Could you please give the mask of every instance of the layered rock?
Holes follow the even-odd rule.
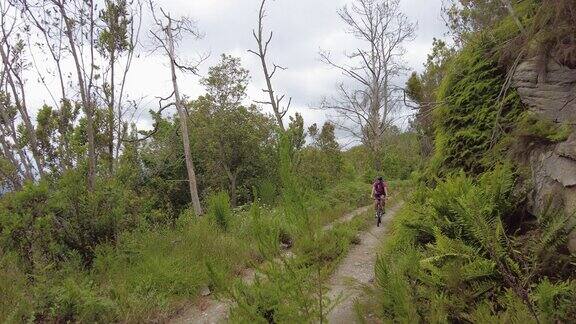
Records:
[[[523,101],[531,110],[548,119],[558,122],[576,124],[576,70],[560,65],[551,59],[547,65],[545,72],[539,67],[536,60],[528,60],[519,64],[513,77],[513,85],[517,90]]]
[[[530,203],[529,210],[535,214],[540,214],[551,203],[553,207],[562,208],[576,223],[576,127],[568,139],[561,143],[539,146],[528,152],[529,160],[529,166],[532,172],[534,186],[530,196]],[[519,64],[515,72],[512,85],[516,88],[524,104],[533,112],[546,119],[559,123],[576,126],[576,70],[561,65],[553,61],[549,62],[546,68],[546,73],[541,73],[536,60],[529,60]],[[576,231],[570,235],[569,247],[572,252],[576,252]]]

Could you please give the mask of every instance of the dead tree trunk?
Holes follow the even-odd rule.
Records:
[[[260,60],[261,65],[266,84],[266,88],[262,90],[269,95],[269,101],[257,101],[258,103],[271,105],[276,120],[282,132],[286,131],[283,121],[283,117],[286,115],[291,104],[291,98],[289,98],[287,105],[283,108],[281,103],[285,97],[285,95],[280,96],[276,95],[273,87],[272,80],[278,69],[284,70],[285,68],[275,64],[274,64],[271,72],[267,62],[266,54],[267,55],[269,45],[273,37],[273,32],[270,33],[266,40],[263,37],[263,20],[265,16],[265,4],[266,0],[262,0],[259,12],[258,27],[257,31],[253,29],[253,36],[257,43],[258,48],[257,51],[251,50],[247,51],[256,55]]]
[[[202,215],[202,209],[198,193],[196,176],[190,148],[190,141],[188,125],[187,121],[188,117],[187,111],[182,102],[177,81],[176,66],[176,59],[173,33],[172,26],[172,19],[167,14],[168,24],[165,30],[167,40],[168,54],[170,61],[171,76],[175,99],[175,103],[180,120],[180,125],[186,165],[187,170],[190,194],[194,210],[197,215]]]

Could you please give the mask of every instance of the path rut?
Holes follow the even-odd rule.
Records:
[[[192,305],[184,310],[168,321],[168,323],[179,324],[195,323],[208,324],[225,323],[228,317],[229,311],[233,304],[229,301],[224,301],[216,300],[208,296],[199,299],[195,305]],[[351,221],[355,217],[366,212],[371,206],[366,206],[355,210],[346,214],[335,221],[323,227],[323,230],[328,230],[332,229],[334,225]],[[242,277],[243,282],[249,282],[253,280],[254,276],[254,269],[247,269]]]
[[[355,323],[359,322],[354,309],[354,303],[361,295],[361,291],[359,287],[370,284],[374,276],[374,267],[377,257],[376,253],[382,238],[386,233],[388,224],[402,204],[401,202],[393,207],[386,213],[381,226],[379,227],[374,226],[360,236],[360,244],[353,247],[345,258],[336,269],[329,282],[329,299],[334,300],[339,299],[338,303],[328,315],[328,323]]]

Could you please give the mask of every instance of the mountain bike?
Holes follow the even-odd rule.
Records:
[[[379,227],[380,226],[382,222],[382,218],[384,214],[384,206],[383,208],[384,201],[383,203],[384,198],[382,197],[378,199],[376,214],[377,223],[377,227]]]

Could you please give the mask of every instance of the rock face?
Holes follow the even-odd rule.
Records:
[[[513,85],[517,90],[523,101],[531,110],[551,120],[558,122],[563,122],[576,123],[576,70],[560,65],[552,60],[547,64],[546,73],[539,73],[539,68],[536,60],[528,60],[519,64],[513,77]]]
[[[550,61],[547,66],[545,76],[540,75],[536,60],[530,60],[520,63],[513,77],[512,84],[517,90],[524,104],[528,106],[530,110],[542,117],[560,123],[570,124],[574,127],[573,132],[567,140],[561,143],[539,146],[528,152],[528,163],[532,173],[534,185],[530,195],[529,210],[535,214],[541,213],[550,202],[553,207],[562,208],[568,215],[573,216],[572,222],[576,222],[576,126],[576,74],[576,70],[560,65],[556,62]],[[572,252],[576,252],[576,231],[570,234],[569,247]]]

